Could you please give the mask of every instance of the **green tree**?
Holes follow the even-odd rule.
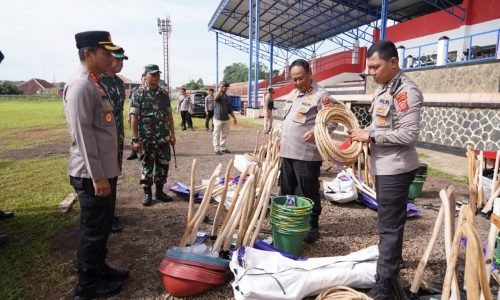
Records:
[[[242,63],[233,63],[232,65],[228,66],[225,67],[224,72],[224,81],[230,83],[243,82],[248,80],[248,66]]]
[[[197,81],[191,80],[186,84],[184,86],[186,89],[191,90],[198,90],[203,88],[204,86],[203,80],[200,77]]]
[[[0,83],[0,95],[19,95],[23,94],[22,90],[17,86],[11,82],[7,81]]]
[[[243,82],[248,81],[248,66],[242,63],[233,63],[232,65],[228,66],[224,69],[224,80],[230,83]],[[259,80],[268,79],[269,73],[269,68],[261,62],[259,64]],[[254,81],[254,67],[252,67],[252,75],[251,77]]]

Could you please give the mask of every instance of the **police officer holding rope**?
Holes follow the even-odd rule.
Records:
[[[403,237],[406,215],[409,187],[415,176],[419,163],[415,146],[420,132],[421,111],[423,100],[422,93],[415,83],[399,69],[397,48],[391,41],[379,41],[370,47],[367,54],[367,64],[369,72],[379,86],[376,91],[370,109],[372,120],[370,127],[366,129],[355,130],[351,134],[352,140],[370,143],[371,156],[370,161],[370,173],[375,176],[378,208],[379,256],[377,264],[376,286],[371,293],[373,298],[377,300],[388,299],[406,299],[398,280],[402,257]]]
[[[319,217],[321,213],[320,188],[319,178],[322,158],[315,143],[314,127],[317,114],[322,108],[334,106],[327,91],[320,86],[313,80],[311,70],[308,62],[300,58],[290,65],[290,72],[296,87],[289,95],[285,107],[285,118],[282,124],[280,151],[282,161],[280,182],[282,195],[295,195],[296,189],[305,197],[311,199],[314,203],[310,220],[311,228],[305,238],[305,242],[313,244],[319,237]],[[328,130],[334,130],[335,125]]]

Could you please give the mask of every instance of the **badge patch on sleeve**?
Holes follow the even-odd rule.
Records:
[[[105,118],[106,122],[110,123],[111,121],[112,123],[113,117],[113,116],[111,112],[107,112],[109,113],[106,113]]]
[[[327,97],[326,97],[322,99],[322,103],[323,107],[333,107],[333,106],[329,98]]]
[[[408,110],[409,109],[407,92],[402,92],[395,96],[398,105],[398,109],[402,112],[404,112]]]

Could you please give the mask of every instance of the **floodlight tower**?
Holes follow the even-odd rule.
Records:
[[[169,38],[172,30],[170,18],[167,16],[165,17],[161,17],[157,18],[157,22],[159,34],[163,36],[163,46],[164,72],[163,70],[164,78],[164,82],[170,92],[169,71]]]

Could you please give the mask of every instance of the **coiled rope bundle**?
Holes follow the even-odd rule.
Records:
[[[321,293],[321,294],[317,296],[316,300],[371,300],[371,298],[366,295],[348,287],[340,286],[336,286],[338,287],[333,287],[326,290]]]
[[[314,130],[316,144],[323,159],[333,164],[339,170],[348,168],[357,161],[359,155],[362,150],[362,142],[354,141],[345,149],[340,149],[330,135],[328,128],[328,124],[336,123],[341,124],[349,130],[355,130],[359,129],[358,121],[355,115],[341,102],[336,102],[341,104],[334,107],[321,109],[316,118]]]

